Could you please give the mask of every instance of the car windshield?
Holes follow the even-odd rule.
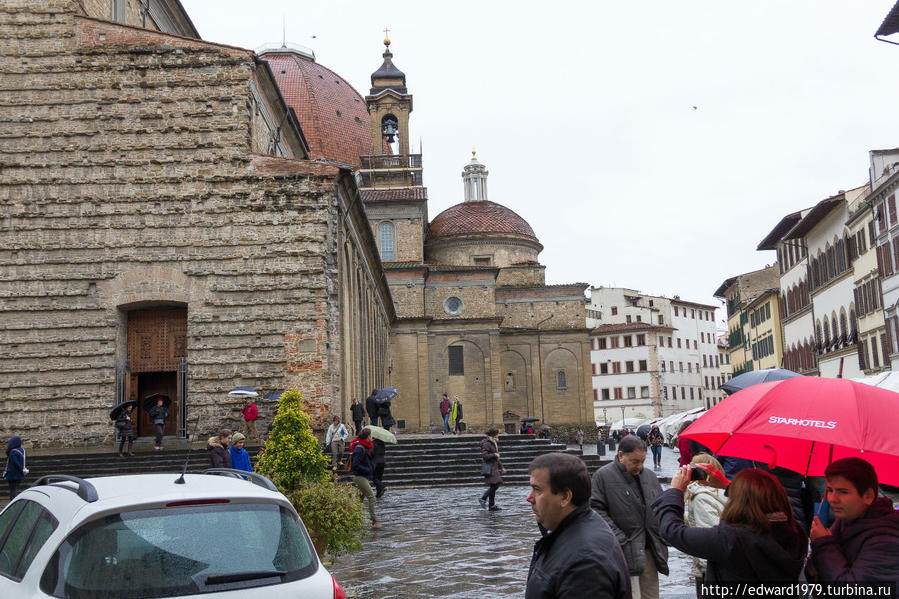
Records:
[[[103,518],[76,529],[60,546],[42,576],[40,589],[55,597],[78,599],[110,597],[132,599],[179,596],[275,584],[307,577],[317,570],[317,561],[314,552],[295,515],[285,507],[274,504],[220,504],[192,505],[126,512]]]

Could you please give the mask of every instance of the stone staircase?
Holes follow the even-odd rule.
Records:
[[[402,487],[461,486],[482,485],[480,443],[482,435],[456,435],[444,437],[400,438],[397,445],[387,445],[384,481],[389,486]],[[537,439],[530,435],[502,435],[499,439],[499,449],[502,462],[508,473],[503,476],[504,484],[527,484],[529,480],[527,469],[530,462],[539,455],[552,452],[568,453],[582,457],[591,473],[607,462],[596,455],[581,455],[580,450],[573,450],[562,444],[545,439]],[[342,474],[341,479],[350,480],[348,476]]]
[[[435,436],[406,437],[401,435],[397,445],[387,445],[384,481],[391,486],[461,486],[482,484],[480,446],[481,435]],[[27,464],[30,471],[23,487],[43,476],[51,474],[67,474],[83,478],[140,473],[180,472],[187,462],[187,472],[200,472],[209,467],[209,456],[204,444],[196,443],[189,453],[186,445],[161,451],[138,451],[134,457],[119,458],[115,452],[82,452],[47,455],[28,454]],[[504,477],[504,484],[528,484],[527,466],[534,457],[546,453],[557,451],[579,455],[586,463],[591,474],[608,460],[594,455],[580,456],[580,451],[568,449],[565,445],[527,435],[501,435],[499,442],[501,459],[508,472]],[[254,462],[259,447],[247,447]],[[338,478],[348,481],[352,478],[340,469]]]

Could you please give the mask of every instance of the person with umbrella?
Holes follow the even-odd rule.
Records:
[[[378,393],[378,389],[373,389],[370,395],[365,400],[365,410],[369,418],[370,425],[378,425],[378,405],[375,400]]]
[[[380,420],[380,426],[388,430],[396,423],[390,411],[391,400],[398,394],[398,389],[394,387],[386,387],[376,392],[374,399],[376,410],[376,417]],[[376,424],[373,420],[372,424]]]
[[[375,486],[375,498],[381,498],[388,488],[383,481],[383,475],[386,463],[386,443],[396,444],[397,440],[395,435],[386,429],[378,426],[369,425],[364,428],[370,431],[370,435],[373,445],[371,454],[373,467],[372,480]]]
[[[118,454],[119,457],[124,457],[123,449],[127,440],[128,446],[128,455],[132,456],[136,455],[132,452],[134,437],[132,414],[135,401],[127,401],[114,408],[115,416],[115,427],[120,439]]]
[[[383,526],[377,520],[375,509],[375,494],[371,487],[370,480],[373,475],[373,466],[372,459],[373,443],[371,439],[371,430],[363,428],[357,437],[350,442],[351,459],[351,468],[353,476],[353,483],[368,502],[368,508],[372,529],[379,529]]]
[[[861,582],[896,582],[899,578],[899,512],[893,509],[891,499],[878,496],[879,488],[877,474],[871,464],[861,458],[852,457],[833,461],[825,471],[827,498],[837,521],[828,530],[816,515],[811,530],[811,554],[808,570],[811,580],[815,572],[820,583]]]
[[[160,394],[155,394],[146,398],[144,406],[146,409],[148,401],[155,399],[155,404],[148,409],[148,416],[153,424],[155,431],[155,438],[154,449],[158,451],[163,450],[163,446],[162,441],[164,433],[165,422],[169,415],[166,401],[170,401],[168,397]]]

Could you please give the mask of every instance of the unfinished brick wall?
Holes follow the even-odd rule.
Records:
[[[187,308],[186,350],[189,367],[188,422],[199,416],[201,431],[238,423],[237,403],[225,394],[234,385],[251,385],[261,392],[300,387],[320,427],[341,384],[341,344],[336,338],[335,310],[339,310],[336,244],[339,169],[329,165],[252,155],[254,135],[248,104],[256,67],[250,51],[190,40],[78,16],[75,2],[5,2],[0,7],[1,70],[0,115],[0,334],[0,394],[0,437],[18,433],[33,445],[80,445],[109,441],[113,430],[106,414],[115,401],[116,364],[127,357],[127,309],[175,305]],[[378,332],[386,349],[386,324]]]

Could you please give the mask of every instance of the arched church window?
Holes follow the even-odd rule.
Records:
[[[394,249],[395,227],[392,222],[384,222],[379,225],[379,231],[380,253],[382,261],[394,261]]]
[[[557,389],[562,390],[567,389],[566,379],[566,375],[565,370],[559,370],[557,373]]]

